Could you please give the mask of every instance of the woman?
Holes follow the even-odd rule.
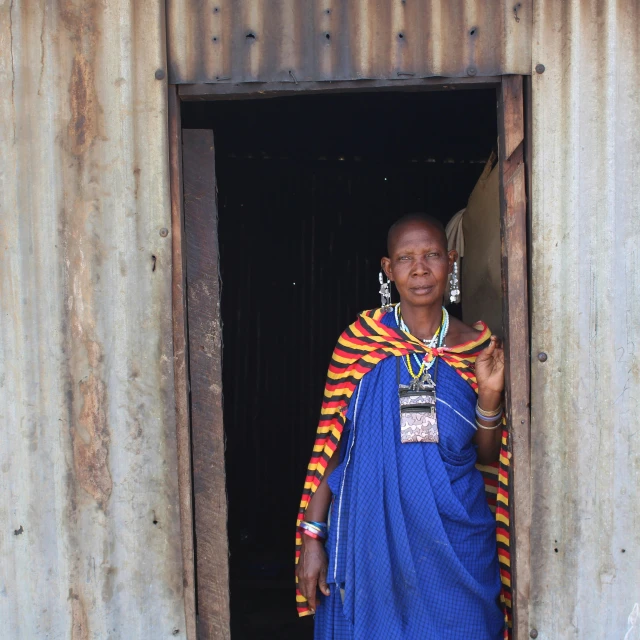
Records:
[[[504,385],[504,356],[499,342],[481,322],[472,328],[449,316],[442,306],[448,278],[458,254],[448,250],[443,225],[424,214],[411,214],[394,223],[388,234],[388,257],[382,258],[382,269],[399,291],[400,304],[364,313],[340,338],[330,366],[319,429],[301,506],[298,534],[298,606],[300,614],[316,613],[315,640],[495,640],[504,636],[505,616],[499,604],[501,587],[496,544],[496,522],[485,499],[483,478],[474,466],[497,461],[502,441],[502,397]]]

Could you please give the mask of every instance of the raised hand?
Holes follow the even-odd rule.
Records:
[[[488,346],[478,354],[475,366],[479,397],[484,396],[501,396],[504,389],[504,351],[498,336],[492,335]]]

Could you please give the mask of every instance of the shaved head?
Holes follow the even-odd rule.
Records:
[[[448,243],[444,225],[437,219],[425,213],[410,213],[403,216],[393,223],[389,229],[387,237],[387,251],[389,256],[391,256],[398,234],[407,226],[415,224],[423,224],[435,230],[440,236],[445,253],[448,249]]]

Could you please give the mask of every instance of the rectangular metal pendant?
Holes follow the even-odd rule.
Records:
[[[409,385],[400,385],[398,390],[400,409],[401,443],[439,443],[439,436],[436,411],[436,402],[435,385],[428,373],[422,380],[415,380]]]

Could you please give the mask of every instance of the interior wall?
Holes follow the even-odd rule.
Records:
[[[463,230],[465,241],[465,249],[461,267],[461,299],[463,320],[469,324],[482,319],[496,335],[503,337],[501,261],[501,245],[499,187],[499,168],[494,157],[486,166],[471,194],[463,218]]]

